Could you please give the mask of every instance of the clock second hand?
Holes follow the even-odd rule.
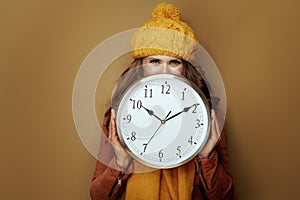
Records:
[[[169,115],[170,115],[171,111],[170,110],[166,117],[162,120],[161,119],[161,124],[160,125],[156,130],[149,140],[147,141],[149,142],[142,144],[146,147],[144,147],[144,152],[145,152],[148,145],[153,138],[161,127],[162,125],[166,123],[166,120]]]

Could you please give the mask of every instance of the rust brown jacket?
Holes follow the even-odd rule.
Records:
[[[222,132],[219,142],[211,153],[209,157],[205,158],[198,158],[189,162],[195,162],[195,169],[196,171],[194,181],[193,196],[192,200],[200,200],[205,199],[216,200],[231,199],[234,189],[232,177],[230,171],[226,142],[224,132]],[[106,138],[101,141],[100,148],[100,152],[101,162],[97,161],[95,170],[90,190],[90,193],[92,200],[112,200],[125,199],[125,194],[126,182],[134,165],[132,163],[127,171],[118,170],[114,153],[111,145]],[[104,135],[108,136],[108,130],[103,126]],[[102,163],[109,163],[109,167]]]

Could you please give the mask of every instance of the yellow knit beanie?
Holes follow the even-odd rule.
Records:
[[[153,10],[152,14],[152,18],[148,21],[140,28],[136,31],[131,41],[132,51],[133,58],[140,58],[152,55],[166,55],[180,58],[188,61],[192,61],[195,56],[197,49],[198,45],[198,41],[192,29],[189,25],[182,21],[181,21],[179,9],[170,4],[164,3],[159,3]]]

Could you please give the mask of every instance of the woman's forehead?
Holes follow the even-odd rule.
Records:
[[[168,60],[182,60],[180,59],[175,57],[164,55],[150,55],[152,56],[148,56],[143,59],[145,59],[150,60],[148,59],[153,59]]]

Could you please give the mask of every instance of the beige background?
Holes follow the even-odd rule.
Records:
[[[11,200],[21,199],[66,200],[89,200],[89,187],[95,164],[95,160],[83,146],[77,134],[72,117],[72,87],[79,66],[91,50],[103,40],[116,33],[138,27],[148,19],[153,8],[159,1],[134,0],[118,1],[83,1],[51,0],[35,1],[7,0],[0,3],[0,125],[0,199]],[[300,16],[299,12],[300,3],[296,0],[267,0],[259,1],[248,0],[208,1],[200,0],[180,1],[168,1],[181,9],[183,17],[194,29],[201,43],[211,55],[221,71],[226,87],[228,102],[228,112],[226,120],[227,135],[233,176],[236,187],[235,199],[300,199],[299,181],[300,179],[299,128],[300,97],[299,92],[300,58]]]

